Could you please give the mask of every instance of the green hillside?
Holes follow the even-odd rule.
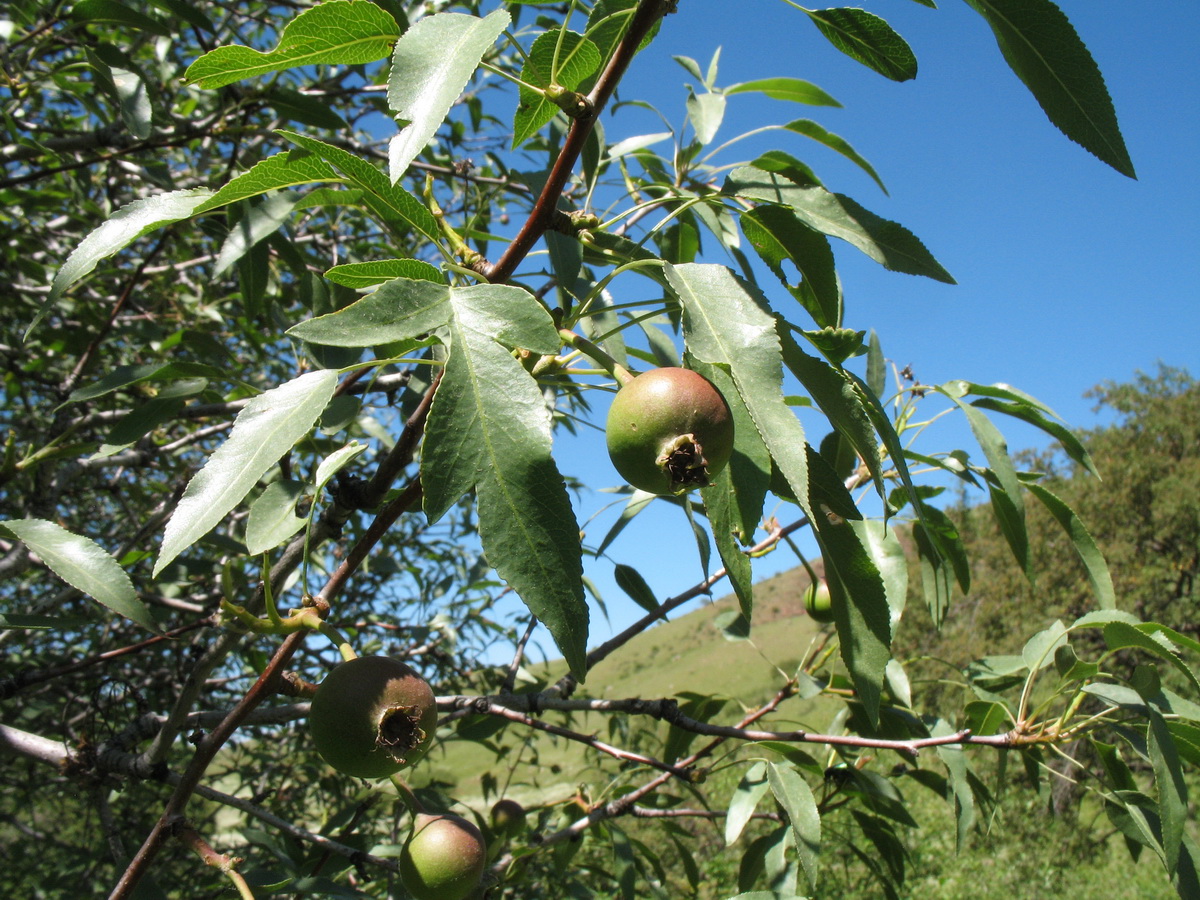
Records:
[[[809,578],[801,567],[763,581],[755,587],[754,625],[749,640],[727,639],[717,621],[722,614],[738,610],[735,597],[729,595],[648,629],[596,665],[575,697],[642,698],[680,697],[684,692],[714,695],[728,700],[719,722],[734,720],[743,710],[769,699],[821,639],[821,627],[806,616],[800,598]],[[553,803],[576,794],[577,784],[557,779],[555,769],[578,773],[580,758],[597,752],[547,734],[537,734],[528,747],[510,749],[512,796],[531,805]],[[440,743],[441,755],[434,754],[413,773],[415,784],[454,783],[453,796],[476,810],[488,806],[478,774],[488,766],[492,751],[480,744],[450,739]],[[824,728],[838,705],[828,700],[788,700],[774,721],[781,727]],[[609,717],[594,714],[572,717],[546,713],[542,719],[606,739]],[[553,681],[567,671],[564,662],[557,660],[532,669],[538,680]],[[496,741],[519,741],[530,731],[517,724],[496,735]],[[660,723],[648,722],[646,727],[665,729]]]
[[[996,808],[989,825],[970,837],[967,848],[955,848],[952,804],[930,792],[900,785],[918,827],[904,835],[909,875],[901,900],[1009,900],[1013,897],[1100,896],[1121,900],[1166,900],[1175,896],[1155,859],[1145,853],[1136,865],[1114,832],[1100,825],[1103,815],[1096,803],[1086,799],[1077,819],[1047,817],[1044,798],[1032,793]],[[800,598],[809,578],[800,566],[755,585],[755,622],[750,640],[734,641],[724,638],[717,618],[738,608],[732,594],[645,631],[596,666],[575,697],[679,697],[680,692],[711,693],[729,701],[715,720],[726,724],[773,695],[786,673],[790,676],[824,632],[804,612]],[[510,796],[541,815],[539,828],[554,830],[579,817],[578,808],[561,808],[581,792],[613,789],[612,777],[587,763],[598,751],[514,724],[497,732],[491,742],[447,739],[413,773],[414,786],[432,786],[483,816],[497,795]],[[738,871],[745,844],[766,831],[752,824],[737,845],[725,847],[719,826],[697,822],[684,825],[695,841],[696,861],[705,875],[696,895],[680,882],[669,885],[671,895],[720,900],[738,893]],[[822,850],[825,876],[819,896],[828,900],[852,900],[880,895],[877,881],[838,844],[842,824],[834,813],[824,823],[831,844]],[[768,727],[827,730],[843,703],[827,696],[805,700],[790,698],[768,722]],[[572,718],[548,712],[539,717],[627,748],[637,743],[629,734],[609,734],[612,718],[594,714]],[[661,835],[655,823],[624,818],[621,826],[634,838],[657,846],[669,871],[679,876],[681,864],[671,846],[659,846]],[[709,781],[710,794],[719,803],[731,795],[744,766],[719,767]],[[485,792],[480,773],[495,770],[493,752],[501,752],[510,778]],[[566,672],[560,659],[534,670],[540,680],[553,681]],[[648,721],[642,726],[655,730],[654,746],[662,747],[664,724]],[[982,758],[980,775],[992,781],[991,758]],[[476,719],[468,728],[487,727],[490,720]],[[824,751],[811,745],[805,748],[819,759]],[[649,777],[644,769],[632,779],[637,784]],[[591,794],[588,800],[612,799]]]

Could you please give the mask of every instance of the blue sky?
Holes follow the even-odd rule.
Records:
[[[811,80],[838,99],[844,108],[805,107],[750,95],[732,96],[718,142],[755,127],[808,116],[846,139],[876,167],[891,194],[886,197],[861,170],[811,141],[779,133],[740,147],[728,162],[778,146],[809,162],[830,187],[914,231],[958,281],[956,287],[886,271],[848,246],[837,247],[849,327],[876,329],[886,355],[930,384],[953,379],[1011,383],[1049,404],[1074,428],[1100,424],[1083,392],[1103,380],[1128,380],[1137,370],[1152,371],[1160,361],[1200,373],[1200,174],[1200,55],[1196,51],[1200,5],[1189,0],[1156,4],[1153,17],[1142,7],[1108,0],[1064,0],[1060,3],[1104,73],[1139,180],[1131,180],[1107,167],[1058,132],[1002,60],[987,24],[963,2],[944,0],[936,11],[914,2],[863,3],[889,21],[914,49],[921,69],[916,80],[899,84],[886,80],[832,49],[799,12],[779,0],[682,0],[654,43],[634,62],[620,95],[652,102],[674,123],[682,122],[687,83],[696,81],[670,57],[685,54],[706,67],[715,50],[722,48],[718,86],[779,75]],[[665,508],[639,516],[610,551],[617,560],[635,565],[662,599],[692,586],[702,574],[693,543],[679,511]],[[580,441],[559,437],[560,466],[597,484],[616,484],[597,435]],[[615,629],[641,614],[611,581],[611,563],[597,562],[587,571],[604,596]],[[588,492],[576,504],[590,543],[595,544],[615,519],[616,508],[591,519],[613,496]],[[663,129],[660,120],[635,112],[603,117],[608,141]],[[946,419],[921,444],[928,451],[964,448],[979,456],[962,421]],[[1031,429],[1000,421],[1012,449],[1047,442]],[[796,564],[786,549],[755,562],[756,579]],[[595,617],[592,644],[608,636],[608,624]]]

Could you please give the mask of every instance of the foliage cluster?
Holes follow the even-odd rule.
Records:
[[[632,59],[688,9],[687,0],[377,0],[227,4],[201,0],[11,0],[1,19],[4,304],[0,559],[5,834],[48,848],[0,872],[6,893],[205,896],[192,867],[206,864],[243,895],[391,896],[412,819],[463,799],[392,779],[401,799],[328,771],[299,726],[316,683],[337,659],[375,652],[406,659],[437,688],[441,736],[494,750],[486,799],[507,792],[507,756],[538,731],[590,748],[577,798],[538,809],[526,837],[492,840],[485,886],[491,896],[662,895],[671,881],[659,854],[622,825],[630,817],[660,819],[693,892],[702,878],[677,819],[719,817],[725,842],[743,845],[747,896],[789,898],[818,891],[831,811],[851,826],[836,833],[891,896],[904,885],[896,830],[911,822],[903,792],[926,791],[947,804],[957,845],[985,820],[994,798],[971,764],[977,753],[1019,757],[1032,771],[1061,746],[1085,740],[1102,765],[1095,789],[1132,852],[1156,856],[1182,897],[1200,894],[1186,774],[1200,759],[1194,635],[1145,618],[1171,607],[1125,607],[1098,546],[1070,505],[1010,457],[995,418],[1016,417],[1057,438],[1071,464],[1094,472],[1092,456],[1047,407],[1013,387],[957,380],[929,388],[897,372],[893,394],[879,338],[849,326],[831,238],[900,273],[953,281],[916,235],[827,187],[809,164],[781,149],[738,160],[736,140],[717,142],[727,103],[748,92],[819,108],[837,101],[792,74],[725,86],[717,64],[687,60],[686,119],[657,134],[608,139],[638,88],[621,82]],[[738,712],[709,695],[599,699],[585,685],[590,670],[633,636],[727,577],[740,603],[726,630],[743,635],[755,620],[752,557],[804,529],[818,542],[835,618],[763,704]],[[1032,578],[1035,552],[1027,508],[1045,507],[1083,564],[1088,610],[968,666],[962,704],[931,713],[891,646],[908,604],[909,562],[894,525],[909,522],[916,579],[933,628],[952,620],[954,595],[972,587],[966,544],[921,474],[932,469],[986,490],[1013,569]],[[735,419],[732,463],[697,493],[657,496],[627,489],[621,521],[597,543],[583,543],[568,484],[607,482],[609,473],[563,473],[551,450],[554,430],[584,428],[633,369],[683,364],[718,385]],[[1103,81],[1083,42],[1051,0],[967,0],[1056,127],[1118,172],[1134,174]],[[647,615],[613,640],[591,647],[583,557],[618,559],[623,527],[651,503],[675,504],[711,576],[661,601],[628,565],[616,577]],[[822,40],[891,81],[915,77],[913,51],[883,18],[859,9],[796,10]],[[916,452],[907,439],[931,401],[966,417],[980,452]],[[542,625],[571,669],[551,684],[527,672],[524,649]],[[803,117],[767,128],[814,141],[879,177],[847,141]],[[788,720],[785,703],[822,696],[840,709],[826,729]],[[768,492],[796,503],[794,522],[762,521]],[[735,769],[732,795],[707,792],[711,773]],[[585,713],[607,721],[603,737],[572,725]],[[761,840],[741,837],[756,815],[774,824]],[[516,621],[497,615],[508,592],[524,604]],[[585,842],[605,847],[607,865],[577,854]],[[823,423],[808,439],[795,406]]]

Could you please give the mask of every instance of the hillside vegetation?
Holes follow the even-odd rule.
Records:
[[[879,838],[878,857],[866,860],[828,844],[823,856],[823,898],[898,896],[928,900],[1009,900],[1013,897],[1100,896],[1145,900],[1175,896],[1148,853],[1131,869],[1128,849],[1088,786],[1093,761],[1085,758],[1067,781],[1050,773],[1067,770],[1053,759],[1013,754],[991,765],[982,757],[971,760],[981,784],[995,802],[980,815],[962,847],[955,847],[953,802],[893,777],[913,816],[912,827]],[[1186,372],[1165,369],[1125,385],[1106,384],[1093,391],[1102,406],[1119,414],[1117,423],[1080,434],[1105,479],[1101,482],[1062,464],[1053,450],[1026,458],[1047,474],[1045,483],[1090,522],[1118,583],[1119,598],[1139,615],[1183,622],[1192,636],[1198,632],[1196,575],[1200,572],[1200,387]],[[759,583],[751,640],[731,640],[721,627],[738,609],[732,594],[642,633],[593,669],[585,687],[591,697],[690,697],[710,692],[727,700],[720,711],[708,710],[714,722],[735,722],[741,710],[766,701],[812,652],[822,650],[832,633],[805,616],[801,598],[809,576],[801,566]],[[916,570],[912,574],[906,617],[895,643],[912,681],[928,679],[932,698],[967,689],[958,672],[986,648],[1019,653],[1018,637],[1036,626],[1079,615],[1089,601],[1085,576],[1056,525],[1040,507],[1029,511],[1038,577],[1032,585],[1003,562],[1008,551],[988,508],[961,503],[951,510],[976,565],[971,596],[959,597],[942,631],[930,630]],[[571,782],[559,773],[579,773],[590,750],[544,733],[516,747],[450,740],[424,770],[425,783],[442,783],[482,814],[496,791],[517,798],[539,812],[538,824],[560,825],[582,814],[577,802],[599,803],[615,785]],[[678,825],[698,842],[693,858],[683,859],[680,844],[650,824],[628,826],[629,838],[647,842],[663,861],[671,895],[721,899],[754,886],[738,848],[724,847],[720,809],[713,809],[713,821]],[[821,695],[785,700],[765,727],[836,731],[839,704]],[[750,759],[771,756],[750,745],[713,766],[714,796],[731,796]],[[609,721],[602,716],[547,717],[603,739]],[[507,758],[510,782],[501,786],[478,778],[494,751]],[[885,891],[876,867],[904,870],[904,894]],[[559,660],[534,671],[541,684],[561,676],[566,666]],[[576,858],[607,872],[613,860],[584,853]],[[740,841],[763,841],[768,829],[751,824]],[[1039,790],[1032,796],[1005,788],[1036,779]],[[834,767],[839,758],[817,746],[804,748]],[[700,875],[695,885],[683,874],[695,866]],[[831,832],[838,828],[837,813],[825,817]],[[896,754],[897,773],[907,762]],[[838,789],[827,779],[829,797]]]

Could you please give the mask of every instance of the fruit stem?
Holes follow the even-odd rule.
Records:
[[[331,641],[336,647],[342,657],[343,661],[350,661],[357,658],[357,654],[347,639],[335,628],[327,623],[322,622],[317,630]]]
[[[560,328],[559,333],[565,344],[589,357],[610,374],[623,386],[633,380],[635,376],[626,368],[620,364],[609,354],[597,345],[570,329]]]
[[[273,625],[282,626],[282,618],[279,613],[273,594],[271,579],[268,577],[263,579],[262,584],[264,604],[268,619]],[[263,571],[269,573],[270,569],[268,557],[264,553],[264,564]]]
[[[413,791],[399,774],[393,774],[389,778],[407,809],[414,817],[420,814],[425,814],[428,812]]]

